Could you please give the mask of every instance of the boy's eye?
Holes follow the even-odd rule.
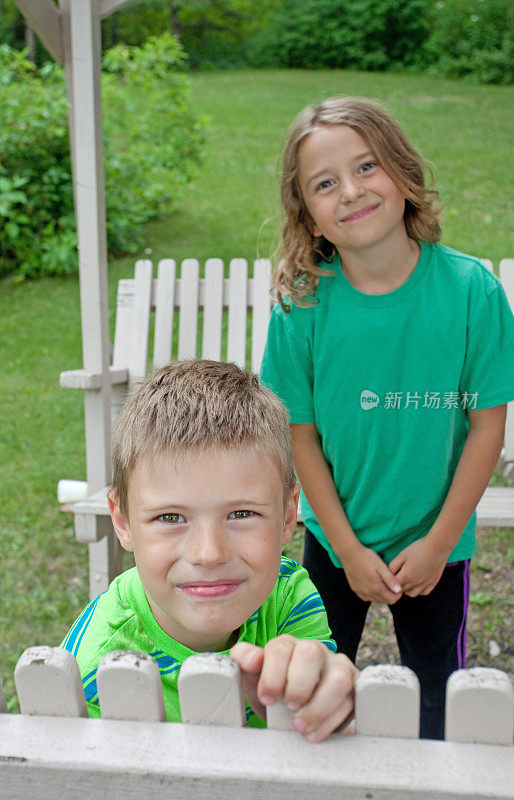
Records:
[[[254,515],[254,512],[249,510],[236,510],[238,511],[234,511],[229,514],[229,519],[245,519]]]
[[[181,514],[175,513],[165,513],[167,514],[162,514],[158,517],[158,521],[162,522],[166,524],[176,524],[180,523],[185,522],[185,518]]]
[[[366,172],[372,169],[377,166],[377,163],[373,161],[368,161],[366,162],[365,162],[360,166],[359,171]]]

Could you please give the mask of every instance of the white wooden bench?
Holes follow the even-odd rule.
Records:
[[[260,800],[365,800],[480,800],[484,798],[514,800],[513,691],[508,676],[497,670],[478,668],[456,672],[448,680],[446,710],[446,741],[419,740],[419,684],[408,668],[388,665],[365,668],[356,688],[355,736],[332,735],[324,742],[314,746],[290,729],[290,714],[280,702],[268,711],[268,730],[244,728],[244,712],[238,667],[229,657],[211,653],[191,657],[182,666],[178,682],[183,724],[165,722],[160,673],[155,661],[148,654],[120,651],[105,655],[96,676],[103,719],[88,719],[78,667],[72,654],[58,648],[37,647],[26,650],[17,664],[14,677],[22,714],[0,713],[0,800],[52,800],[71,797],[86,800],[100,793],[107,800],[158,800],[173,795],[189,800],[215,800],[251,797]]]
[[[208,259],[205,265],[205,277],[200,279],[200,264],[195,258],[182,261],[180,278],[174,260],[164,259],[158,264],[158,276],[154,280],[152,262],[147,260],[136,262],[134,279],[119,280],[113,357],[110,371],[112,420],[116,418],[128,388],[146,375],[149,360],[148,355],[153,312],[153,351],[151,362],[154,367],[167,363],[172,357],[185,358],[202,357],[236,362],[242,366],[248,364],[258,373],[263,354],[272,302],[270,297],[271,265],[268,259],[254,261],[253,277],[249,277],[247,262],[243,259],[231,260],[229,278],[223,278],[224,266],[220,259]],[[110,522],[105,489],[74,505],[77,541],[89,543],[90,597],[95,598],[121,570],[121,552]],[[514,527],[514,488],[488,488],[477,509],[479,524]],[[61,386],[94,392],[99,390],[99,377],[80,370],[60,373]],[[514,402],[509,404],[506,436],[500,466],[508,475],[514,468]],[[500,264],[501,280],[514,311],[514,259],[504,259]],[[491,269],[491,261],[483,261]],[[86,448],[95,447],[91,441]]]

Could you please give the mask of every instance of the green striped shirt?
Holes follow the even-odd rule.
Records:
[[[160,671],[167,719],[172,722],[181,721],[177,684],[179,670],[185,659],[194,654],[192,650],[168,636],[153,617],[137,569],[133,568],[118,576],[111,584],[108,590],[100,595],[87,606],[71,628],[60,646],[73,654],[77,660],[82,678],[89,716],[100,717],[100,709],[96,681],[97,668],[103,656],[113,650],[133,650],[147,653],[155,659]],[[296,561],[283,556],[277,583],[267,599],[240,628],[238,639],[263,647],[268,641],[280,634],[287,633],[299,638],[322,640],[333,653],[337,649],[331,635],[322,601],[307,573]],[[247,725],[254,727],[265,727],[265,722],[246,705]]]

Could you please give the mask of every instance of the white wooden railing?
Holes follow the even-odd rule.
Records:
[[[244,711],[237,665],[226,656],[211,653],[193,656],[184,663],[178,679],[183,724],[166,723],[159,669],[149,654],[119,651],[106,655],[98,669],[97,680],[102,719],[88,719],[78,667],[72,655],[55,647],[28,648],[19,660],[14,676],[22,714],[0,714],[0,800],[55,800],[59,798],[86,800],[99,795],[106,800],[157,799],[177,797],[193,800],[220,800],[245,798],[290,800],[389,800],[405,798],[412,800],[480,800],[484,798],[514,799],[513,692],[508,676],[498,670],[479,668],[459,671],[450,677],[447,689],[446,742],[419,740],[419,682],[409,669],[397,666],[368,667],[362,672],[356,689],[355,736],[334,735],[315,746],[289,728],[290,714],[280,702],[268,710],[268,730],[243,728]],[[6,711],[0,689],[0,712]]]

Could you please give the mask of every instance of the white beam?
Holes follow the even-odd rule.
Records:
[[[100,18],[103,19],[107,17],[114,12],[118,10],[124,6],[129,4],[133,0],[100,0],[101,3],[100,8]]]
[[[97,491],[110,482],[110,378],[109,373],[110,347],[108,333],[107,262],[100,70],[101,61],[99,3],[95,0],[61,0],[66,56],[66,65],[70,120],[75,205],[79,251],[79,266],[82,330],[83,366],[85,371],[101,376],[99,389],[86,392],[85,405],[87,481],[91,492]]]
[[[110,452],[110,380],[109,376],[110,346],[108,337],[106,232],[100,73],[101,59],[101,26],[99,12],[99,0],[59,0],[62,14],[62,24],[69,108],[69,120],[74,192],[79,250],[79,270],[82,326],[83,365],[85,370],[101,376],[99,389],[85,392],[85,427],[87,480],[90,491],[95,492],[111,481]],[[113,577],[121,571],[120,549],[114,536],[108,535],[89,546],[90,597],[95,597],[106,588]]]
[[[15,0],[16,5],[52,57],[61,65],[64,61],[64,51],[62,38],[61,21],[60,11],[52,0]]]

